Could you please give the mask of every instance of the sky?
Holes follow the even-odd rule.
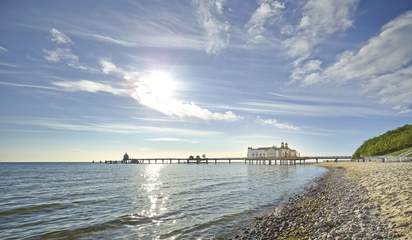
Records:
[[[0,6],[0,161],[83,161],[119,159],[125,151],[132,157],[182,157],[205,154],[210,157],[246,157],[247,147],[271,146],[286,142],[303,155],[350,155],[366,139],[411,122],[412,116],[412,1],[400,0],[301,0],[171,0],[111,1],[99,0],[77,1],[20,1],[2,0]]]

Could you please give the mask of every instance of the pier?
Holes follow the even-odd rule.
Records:
[[[266,158],[232,158],[228,157],[214,158],[132,158],[124,160],[108,160],[94,161],[95,163],[116,164],[232,164],[236,163],[255,165],[291,165],[310,164],[322,162],[331,162],[350,161],[352,158],[352,156],[303,156],[305,157],[281,158],[272,159]]]

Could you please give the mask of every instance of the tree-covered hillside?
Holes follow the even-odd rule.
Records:
[[[387,131],[387,132],[379,136],[370,139],[366,141],[357,149],[353,155],[353,158],[358,158],[362,156],[385,155],[386,154],[410,147],[412,147],[412,125],[405,125],[401,127],[394,130]]]

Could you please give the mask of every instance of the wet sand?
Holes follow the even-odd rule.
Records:
[[[234,239],[412,239],[412,163],[325,163],[320,165],[328,168],[329,172],[318,180],[315,184],[306,189],[304,193],[291,198],[288,202],[276,208],[271,212],[254,220],[252,224],[234,237]]]

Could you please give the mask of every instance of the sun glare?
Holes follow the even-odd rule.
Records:
[[[175,93],[177,89],[177,82],[175,81],[170,73],[165,71],[155,70],[157,71],[152,71],[150,72],[145,76],[142,79],[144,83],[148,88],[151,92],[152,94],[158,98],[162,98],[166,99],[174,97]]]

